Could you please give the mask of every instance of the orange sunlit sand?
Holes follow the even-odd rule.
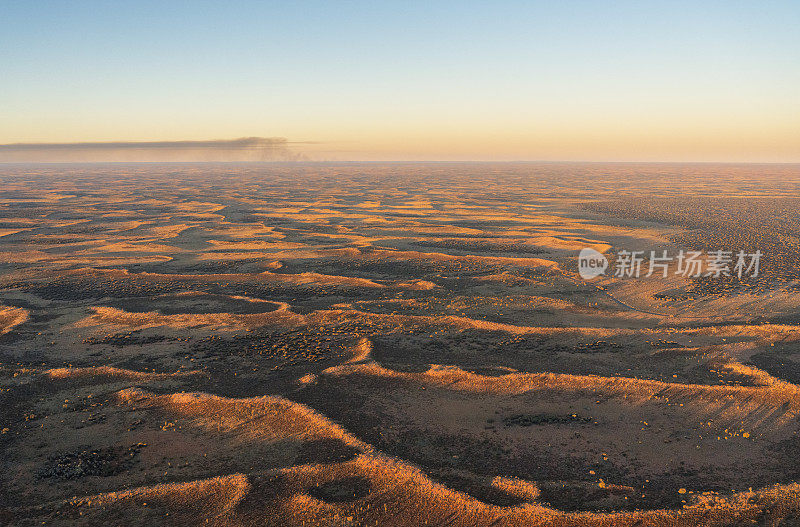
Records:
[[[63,523],[142,523],[242,525],[377,525],[712,525],[796,518],[799,513],[795,443],[800,405],[796,282],[791,267],[800,254],[769,226],[775,200],[794,201],[789,185],[800,185],[797,166],[771,166],[747,210],[740,204],[746,166],[615,165],[612,176],[592,180],[596,165],[480,165],[433,165],[238,165],[233,178],[225,179],[226,166],[150,165],[147,184],[126,165],[74,165],[79,180],[55,166],[7,168],[0,206],[4,225],[0,320],[3,361],[3,440],[8,456],[4,487],[16,500],[1,510],[6,519]],[[584,280],[577,274],[577,251],[588,246],[613,259],[622,246],[664,250],[720,244],[745,245],[755,238],[768,253],[759,278],[732,283],[676,276]],[[680,209],[672,182],[694,181]],[[102,183],[110,171],[117,184]],[[668,173],[669,183],[652,183]]]
[[[59,2],[4,2],[0,20],[0,526],[551,527],[800,527],[800,38],[800,2],[701,0],[584,2],[522,1],[211,1]]]

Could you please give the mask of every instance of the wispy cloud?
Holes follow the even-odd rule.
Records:
[[[124,141],[108,142],[39,143],[22,143],[0,144],[0,161],[9,162],[115,161],[276,161],[299,160],[306,158],[303,154],[297,151],[296,145],[309,143],[291,142],[285,138],[247,137],[243,138],[219,140],[155,141],[133,142]]]

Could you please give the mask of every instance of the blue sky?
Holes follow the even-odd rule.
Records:
[[[800,2],[303,2],[9,2],[0,7],[0,143],[37,142],[183,140],[263,136],[322,142],[312,154],[320,158],[391,159],[562,159],[800,161]]]

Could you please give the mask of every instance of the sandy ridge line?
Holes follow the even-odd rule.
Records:
[[[202,371],[196,370],[178,371],[171,373],[166,373],[144,372],[103,365],[104,366],[82,367],[71,367],[55,368],[44,371],[41,375],[54,379],[65,379],[104,376],[126,380],[136,380],[159,379],[182,377],[197,375],[202,375]]]
[[[133,504],[141,506],[147,502],[158,501],[162,506],[194,509],[197,515],[220,525],[248,524],[255,518],[264,520],[266,511],[251,503],[244,508],[245,497],[253,491],[259,476],[285,476],[292,498],[271,503],[270,516],[315,521],[338,516],[338,507],[324,506],[303,491],[312,484],[357,475],[368,478],[372,487],[370,494],[362,500],[371,505],[357,510],[382,512],[389,525],[401,510],[404,519],[415,524],[458,516],[473,525],[603,526],[632,526],[643,520],[664,526],[719,525],[732,521],[759,518],[764,506],[797,509],[800,484],[777,485],[754,492],[743,492],[709,501],[700,500],[679,510],[658,510],[603,513],[558,511],[537,503],[526,503],[511,508],[489,505],[433,481],[418,468],[406,462],[377,452],[313,409],[276,396],[235,399],[200,393],[184,393],[156,395],[134,387],[117,392],[119,404],[163,409],[184,417],[194,418],[197,425],[211,432],[223,433],[240,432],[239,424],[277,428],[269,433],[252,434],[257,438],[297,436],[304,437],[334,437],[366,451],[352,460],[332,465],[308,464],[243,474],[238,473],[181,483],[158,484],[76,498],[38,507],[40,511],[59,506],[86,507]],[[282,428],[288,423],[296,430]]]
[[[29,311],[25,309],[16,307],[12,307],[0,305],[0,335],[4,335],[29,319]]]
[[[289,525],[342,522],[341,513],[351,514],[347,505],[342,508],[323,503],[304,493],[304,489],[319,481],[332,480],[355,473],[368,477],[374,487],[372,493],[362,500],[371,506],[357,508],[364,513],[364,522],[379,517],[381,525],[400,525],[399,519],[411,525],[435,524],[444,525],[456,517],[473,526],[596,527],[633,527],[644,524],[670,527],[721,526],[741,522],[763,520],[765,507],[786,512],[796,510],[800,492],[799,484],[778,485],[699,502],[677,510],[655,510],[600,513],[596,512],[561,512],[536,503],[525,503],[511,508],[489,505],[433,481],[418,469],[404,462],[365,453],[352,461],[336,466],[303,465],[288,468],[254,471],[247,475],[238,473],[179,483],[166,483],[80,497],[38,506],[34,509],[41,512],[64,507],[90,509],[96,507],[102,512],[109,506],[144,506],[148,504],[180,509],[184,513],[195,513],[195,521],[206,520],[212,525],[253,525],[279,516]],[[257,509],[253,503],[245,504],[248,495],[257,490],[259,480],[281,477],[291,498],[267,504],[270,510]]]
[[[288,304],[282,303],[276,311],[254,314],[218,313],[162,315],[157,312],[138,313],[105,306],[94,306],[89,308],[95,313],[75,323],[77,328],[107,323],[136,328],[164,326],[178,328],[205,326],[250,329],[271,324],[293,327],[306,324],[327,325],[360,321],[380,329],[380,325],[384,325],[386,331],[395,331],[399,328],[450,327],[454,329],[472,329],[503,332],[513,335],[580,335],[595,338],[606,338],[614,336],[646,335],[660,335],[667,331],[676,330],[685,335],[719,335],[719,328],[713,326],[690,328],[663,326],[652,328],[606,328],[590,326],[521,326],[454,315],[433,316],[372,313],[351,308],[317,310],[305,315],[292,312]],[[750,336],[763,342],[792,341],[800,338],[800,326],[788,325],[742,325],[725,326],[724,329],[739,336]]]
[[[730,386],[674,383],[625,377],[607,377],[591,375],[578,375],[551,373],[511,373],[499,376],[485,376],[471,373],[454,366],[433,365],[429,370],[419,373],[400,372],[388,369],[373,361],[359,364],[344,364],[323,370],[322,375],[346,376],[356,374],[415,381],[459,391],[503,395],[515,395],[538,390],[563,390],[569,392],[600,392],[607,395],[632,396],[640,400],[659,398],[675,401],[690,401],[698,398],[707,401],[718,401],[737,400],[741,404],[754,402],[763,405],[777,407],[788,404],[786,418],[800,414],[800,387],[784,382],[762,386]]]
[[[340,426],[312,408],[279,396],[263,396],[239,399],[219,396],[201,392],[185,392],[157,395],[140,388],[127,388],[115,393],[118,404],[138,409],[145,408],[159,408],[176,416],[193,419],[197,425],[210,431],[239,431],[250,437],[264,439],[270,437],[295,437],[303,439],[334,438],[363,452],[371,452],[375,449],[369,444],[358,439]]]

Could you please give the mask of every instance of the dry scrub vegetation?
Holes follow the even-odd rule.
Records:
[[[593,526],[800,525],[800,331],[796,247],[800,172],[795,166],[563,165],[245,165],[10,166],[0,171],[0,525],[490,525]],[[769,252],[763,277],[752,283],[659,277],[586,283],[576,275],[576,253],[587,246],[613,256],[618,250],[743,249]]]

